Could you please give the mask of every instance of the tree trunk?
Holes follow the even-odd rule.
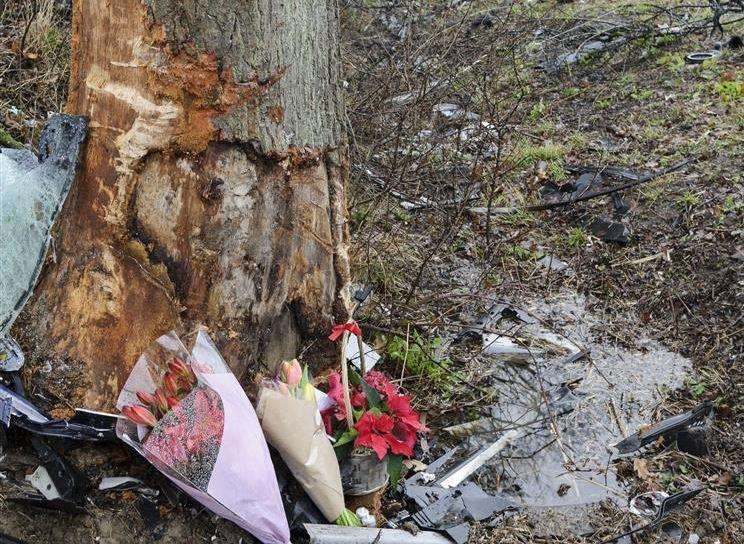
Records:
[[[271,364],[295,354],[301,341],[328,332],[334,313],[344,314],[347,301],[348,270],[345,189],[347,166],[343,133],[344,110],[339,87],[339,33],[337,0],[76,0],[73,10],[72,71],[67,113],[89,116],[90,130],[79,174],[55,230],[54,249],[23,320],[39,355],[53,354],[80,401],[91,408],[110,408],[127,374],[145,346],[170,329],[188,330],[202,322],[215,336],[225,358],[238,375],[259,362]]]

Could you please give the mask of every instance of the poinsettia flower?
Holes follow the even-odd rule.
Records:
[[[409,457],[413,456],[413,449],[416,442],[416,431],[401,421],[399,420],[394,423],[393,430],[385,435],[385,439],[390,447],[392,453]]]
[[[395,420],[401,422],[414,432],[428,432],[428,429],[419,421],[419,414],[412,409],[410,403],[410,398],[402,395],[393,395],[388,397],[386,404],[391,414]]]
[[[358,433],[359,433],[355,441],[355,447],[367,447],[372,449],[377,455],[379,460],[383,459],[387,453],[389,444],[385,437],[388,434],[393,430],[394,424],[393,419],[387,414],[376,415],[370,411],[366,411],[354,426]]]

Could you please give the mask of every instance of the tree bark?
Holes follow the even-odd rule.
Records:
[[[56,227],[54,249],[23,320],[39,355],[53,354],[79,401],[91,408],[109,408],[142,349],[172,327],[185,332],[199,323],[207,324],[236,375],[261,362],[271,365],[295,354],[302,340],[326,334],[335,314],[343,314],[348,306],[348,269],[345,191],[347,164],[343,127],[344,111],[339,86],[339,28],[337,0],[76,0],[73,9],[72,71],[67,113],[89,116],[90,129],[81,169]]]

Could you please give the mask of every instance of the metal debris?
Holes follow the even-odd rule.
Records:
[[[600,544],[608,544],[628,537],[637,533],[647,531],[659,526],[668,516],[671,512],[679,508],[703,491],[705,488],[698,482],[692,482],[687,489],[670,496],[662,497],[666,493],[651,492],[635,498],[631,501],[631,507],[641,516],[647,518],[653,517],[650,522],[607,540],[604,541]],[[655,508],[655,512],[651,511]]]

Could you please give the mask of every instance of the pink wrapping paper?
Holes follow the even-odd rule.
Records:
[[[175,356],[191,364],[199,384],[147,434],[147,428],[121,418],[117,426],[117,435],[144,457],[186,493],[218,515],[235,523],[266,544],[289,544],[289,530],[273,466],[262,430],[254,409],[237,380],[230,371],[206,332],[199,330],[191,355],[174,332],[162,336],[139,358],[117,400],[117,408],[138,403],[136,391],[152,392],[156,387],[155,377],[161,376],[168,361]]]

